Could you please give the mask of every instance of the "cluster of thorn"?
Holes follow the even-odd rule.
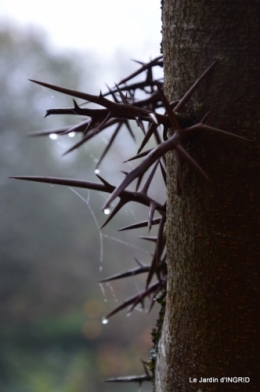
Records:
[[[180,100],[172,102],[168,101],[163,91],[163,80],[154,80],[153,71],[155,67],[163,67],[163,58],[160,56],[147,63],[142,63],[138,70],[118,83],[114,88],[108,88],[107,92],[98,96],[34,80],[32,82],[58,92],[87,101],[80,105],[73,99],[73,107],[47,110],[46,116],[61,114],[66,114],[86,116],[87,120],[73,126],[47,131],[35,132],[30,136],[41,136],[55,133],[59,135],[66,135],[72,132],[80,133],[83,137],[64,154],[66,154],[78,148],[92,138],[111,126],[115,126],[112,136],[97,164],[96,170],[112,145],[118,132],[124,128],[135,138],[131,125],[134,120],[145,136],[135,156],[127,161],[144,158],[134,169],[125,174],[123,181],[117,186],[111,184],[97,174],[100,181],[99,183],[73,179],[25,176],[13,177],[18,179],[62,185],[100,191],[109,193],[109,197],[101,209],[105,211],[118,196],[119,201],[101,228],[107,224],[125,204],[133,201],[148,207],[148,220],[125,227],[119,230],[129,230],[148,226],[149,232],[153,225],[159,225],[157,237],[140,237],[155,242],[155,250],[150,265],[145,266],[139,263],[139,267],[103,280],[105,282],[143,273],[147,273],[146,287],[142,291],[127,299],[107,315],[106,319],[121,310],[130,307],[130,312],[139,304],[143,305],[144,299],[148,297],[151,299],[150,308],[151,309],[159,292],[165,289],[167,278],[166,258],[164,226],[166,219],[166,202],[162,205],[148,195],[149,187],[154,177],[155,172],[159,168],[166,185],[165,154],[170,150],[174,151],[177,170],[177,183],[179,192],[184,193],[184,186],[182,160],[186,161],[208,180],[208,176],[204,171],[185,149],[185,142],[189,136],[199,131],[218,133],[241,139],[245,138],[211,126],[206,125],[207,114],[197,123],[187,127],[181,125],[182,112],[184,107],[201,83],[216,65],[217,61],[213,62],[193,84]],[[157,145],[150,150],[142,151],[152,135],[155,139]],[[146,76],[145,80],[133,83],[132,79],[143,72]],[[135,192],[125,189],[137,178],[137,183]],[[87,103],[98,104],[101,108],[95,109],[85,107]],[[146,94],[144,99],[137,99],[138,90]],[[143,177],[152,165],[154,166],[143,184]],[[154,218],[155,210],[159,213],[160,218]],[[167,129],[171,129],[170,135],[167,139]]]

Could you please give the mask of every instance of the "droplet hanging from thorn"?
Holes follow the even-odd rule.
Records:
[[[104,325],[108,323],[108,319],[104,318],[102,320],[102,324],[104,324]]]
[[[104,214],[107,215],[109,215],[111,211],[110,208],[105,208],[104,210]]]
[[[95,169],[94,173],[97,174],[101,173],[100,172],[100,170],[99,169]]]
[[[73,137],[74,137],[76,133],[74,132],[70,132],[69,131],[68,136],[72,138]]]
[[[58,138],[58,135],[54,133],[51,133],[49,136],[50,139],[55,140]]]

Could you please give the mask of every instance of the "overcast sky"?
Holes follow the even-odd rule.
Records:
[[[66,0],[0,0],[0,10],[1,20],[11,18],[23,25],[32,24],[45,29],[48,33],[49,37],[53,44],[62,48],[71,48],[83,50],[94,50],[99,54],[107,58],[113,55],[115,51],[122,50],[129,53],[129,58],[135,58],[147,60],[160,54],[161,26],[161,19],[160,0]]]

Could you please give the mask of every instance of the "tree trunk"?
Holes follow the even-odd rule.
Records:
[[[210,111],[208,124],[248,138],[248,142],[217,134],[202,132],[187,143],[189,152],[210,177],[211,182],[207,182],[199,173],[184,163],[185,194],[178,194],[176,182],[176,167],[173,153],[169,153],[167,159],[168,183],[167,222],[168,283],[165,319],[157,357],[155,381],[155,391],[172,392],[203,391],[260,391],[259,303],[260,299],[259,265],[260,261],[260,145],[259,141],[260,111],[259,84],[260,78],[260,0],[249,1],[233,0],[164,0],[163,11],[163,39],[162,44],[165,68],[165,93],[170,101],[180,98],[192,84],[215,59],[219,60],[216,66],[200,87],[187,108],[188,115],[195,118]],[[243,381],[235,379],[221,381],[221,377],[243,377]],[[201,377],[206,378],[215,377],[210,382],[199,383]]]

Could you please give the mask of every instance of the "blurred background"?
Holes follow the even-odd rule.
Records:
[[[160,54],[160,0],[122,2],[116,1],[82,1],[66,2],[46,0],[40,3],[31,1],[1,0],[0,11],[0,217],[0,390],[6,392],[33,392],[138,391],[138,385],[106,384],[102,381],[110,377],[144,373],[140,359],[149,360],[151,345],[150,333],[157,316],[158,307],[148,315],[139,308],[130,315],[125,311],[112,317],[105,326],[102,321],[106,314],[128,297],[143,288],[145,277],[131,278],[112,283],[99,285],[99,281],[107,276],[136,267],[135,258],[148,265],[154,245],[138,239],[138,235],[146,235],[148,231],[116,232],[120,227],[147,219],[147,209],[128,204],[101,232],[99,228],[105,220],[101,207],[107,195],[64,187],[18,181],[7,178],[13,175],[47,175],[98,181],[94,172],[96,163],[108,141],[110,130],[70,154],[61,156],[78,138],[68,136],[52,139],[48,137],[30,138],[27,133],[76,123],[80,120],[67,116],[43,118],[48,108],[71,106],[71,99],[30,83],[27,78],[35,79],[95,94],[106,90],[106,82],[111,86],[137,68],[130,58],[146,61]],[[100,174],[114,185],[123,177],[120,169],[129,170],[132,166],[121,166],[122,161],[136,153],[137,147],[127,133],[122,132],[117,138],[113,149],[104,160],[100,168]],[[155,186],[151,195],[164,202],[165,194],[157,194],[159,186]],[[142,391],[151,391],[151,385],[142,385]],[[135,129],[135,134],[140,141],[139,130]]]

